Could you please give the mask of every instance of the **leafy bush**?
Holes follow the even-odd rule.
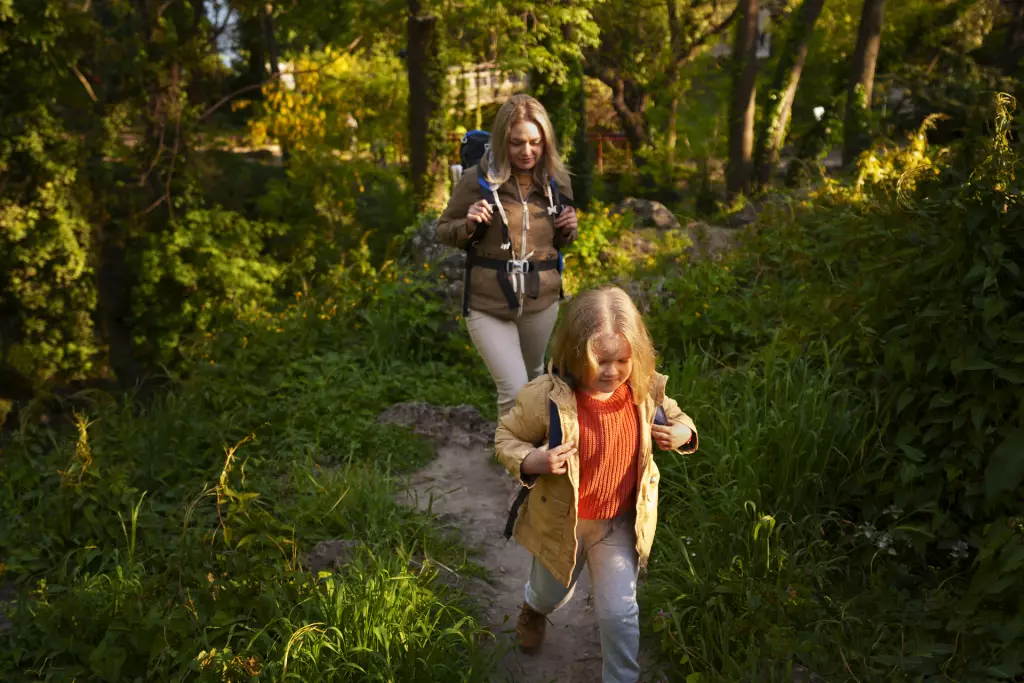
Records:
[[[11,179],[0,183],[0,304],[0,376],[7,392],[19,389],[30,396],[33,390],[56,378],[66,381],[88,377],[94,370],[98,348],[92,317],[97,295],[94,277],[93,232],[80,199],[83,192],[76,166],[78,147],[45,108],[38,108],[31,122],[16,116],[0,125],[0,173]],[[13,178],[35,178],[34,182],[18,182]]]
[[[135,252],[136,289],[133,293],[134,319],[140,332],[135,343],[151,350],[151,355],[165,363],[177,356],[185,334],[210,331],[215,324],[228,319],[245,304],[270,301],[283,269],[267,255],[266,241],[287,232],[286,226],[247,220],[237,213],[215,207],[188,209],[180,219],[171,223],[166,231],[146,234]]]

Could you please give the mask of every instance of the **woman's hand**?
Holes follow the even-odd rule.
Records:
[[[552,474],[564,474],[567,470],[567,460],[578,451],[572,442],[568,442],[550,449],[546,447],[532,449],[520,465],[520,473],[529,475]]]
[[[481,199],[470,206],[467,215],[468,222],[485,223],[490,223],[492,216],[492,208],[490,204],[487,200]]]
[[[660,425],[653,425],[651,429],[652,437],[659,448],[664,451],[677,450],[689,443],[692,438],[693,434],[692,430],[688,427],[681,423],[672,423],[666,426]]]
[[[557,216],[554,222],[555,228],[561,230],[563,233],[570,234],[577,229],[578,220],[574,207],[568,206]]]

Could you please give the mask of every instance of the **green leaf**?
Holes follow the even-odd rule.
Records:
[[[907,405],[912,401],[916,394],[913,388],[908,387],[901,394],[897,403],[897,415],[903,412]]]
[[[985,491],[986,501],[991,504],[998,496],[1016,489],[1024,479],[1024,433],[1019,429],[1013,431],[992,454],[985,472]]]
[[[906,456],[915,462],[923,462],[926,458],[926,454],[922,451],[905,443],[901,443],[899,446]]]
[[[1024,384],[1024,373],[1017,370],[1002,368],[995,368],[995,375],[1001,379],[1016,385]]]

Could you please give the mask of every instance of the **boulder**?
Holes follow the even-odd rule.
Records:
[[[461,309],[464,286],[464,270],[467,254],[462,250],[454,249],[438,242],[436,238],[437,219],[425,219],[420,224],[407,244],[406,251],[412,262],[418,265],[430,264],[432,271],[436,276],[438,295],[444,298],[451,306]]]
[[[686,252],[690,260],[710,259],[716,261],[720,260],[724,252],[738,245],[739,239],[743,231],[735,228],[728,228],[709,224],[699,221],[694,221],[686,226],[686,231],[693,244]]]
[[[678,230],[681,226],[676,216],[660,202],[641,198],[628,197],[613,208],[612,213],[618,215],[632,210],[634,217],[634,229],[654,228],[660,231],[673,230]]]
[[[758,218],[758,213],[753,204],[746,203],[741,210],[726,217],[726,223],[728,227],[733,228],[745,227],[752,224],[756,223]]]
[[[363,546],[362,541],[338,539],[319,542],[307,556],[307,564],[315,577],[322,571],[335,571],[352,562],[358,552]]]

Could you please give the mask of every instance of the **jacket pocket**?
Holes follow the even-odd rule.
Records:
[[[565,529],[570,516],[571,504],[551,495],[549,491],[545,489],[532,492],[529,501],[531,509],[531,523],[535,530],[543,552],[553,559],[561,552]]]

